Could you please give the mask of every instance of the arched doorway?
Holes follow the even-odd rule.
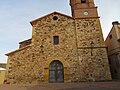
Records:
[[[62,82],[60,83],[64,82],[64,70],[63,65],[60,61],[56,60],[55,60],[51,62],[49,66],[49,82],[52,83],[59,83]]]

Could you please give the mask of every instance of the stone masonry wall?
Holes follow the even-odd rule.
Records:
[[[68,16],[61,15],[61,14],[54,13],[49,15],[42,18],[36,20],[33,24],[32,40],[31,44],[21,48],[15,51],[8,55],[8,61],[5,84],[27,84],[43,82],[49,82],[49,66],[52,61],[57,60],[61,62],[63,64],[64,68],[64,82],[88,81],[90,80],[95,81],[107,80],[111,80],[111,76],[110,74],[107,56],[106,49],[105,47],[101,29],[99,19],[78,19],[74,20],[74,19]],[[54,44],[53,36],[59,36],[59,44],[55,45]]]
[[[36,24],[33,25],[32,42],[30,47],[16,52],[13,54],[9,55],[8,64],[8,70],[6,75],[6,79],[5,83],[10,84],[21,84],[32,83],[45,82],[49,82],[49,66],[52,61],[57,60],[58,60],[63,63],[64,67],[64,82],[66,82],[77,81],[79,76],[78,74],[79,72],[78,65],[77,48],[75,32],[75,24],[73,19],[60,15],[56,14],[52,14],[52,15],[37,21]],[[53,36],[59,36],[59,43],[58,45],[54,45],[53,42]],[[53,17],[56,16],[59,18],[57,20],[53,20]]]
[[[95,81],[107,80],[111,80],[111,76],[109,67],[108,60],[107,56],[106,49],[104,42],[101,28],[99,19],[97,18],[93,19],[77,19],[76,22],[76,31],[77,37],[78,53],[80,69],[80,80],[82,81],[86,81],[90,80]]]
[[[33,33],[32,40],[35,54],[36,58],[36,60],[39,60],[43,66],[41,66],[48,69],[43,70],[46,72],[49,72],[49,65],[51,61],[57,60],[61,61],[64,65],[65,77],[64,76],[65,82],[71,81],[75,81],[77,80],[79,75],[78,74],[78,65],[77,48],[76,40],[75,29],[75,24],[74,20],[68,17],[63,16],[58,14],[53,14],[49,16],[38,21],[33,27]],[[59,43],[58,45],[54,45],[53,40],[53,36],[59,36]],[[46,77],[45,76],[46,81],[50,81],[48,79],[49,76],[48,73],[44,73]],[[56,20],[52,19],[55,17],[59,18]],[[45,66],[47,63],[48,65],[45,67]]]
[[[8,84],[22,84],[34,82],[34,80],[38,77],[40,76],[35,72],[38,72],[40,68],[36,69],[32,67],[35,67],[38,62],[34,61],[33,57],[34,53],[32,51],[32,47],[28,47],[24,49],[14,53],[13,54],[9,56],[8,61],[7,67],[6,78],[5,83]]]
[[[77,19],[75,20],[76,24],[76,30],[77,38],[77,42],[78,48],[81,47],[90,47],[91,46],[91,42],[93,42],[93,46],[96,47],[105,47],[103,36],[101,28],[100,22],[98,18],[94,18],[96,19]]]

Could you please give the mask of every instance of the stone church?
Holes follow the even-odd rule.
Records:
[[[111,80],[111,74],[109,68],[108,60],[102,32],[101,26],[97,10],[97,8],[94,3],[94,0],[70,0],[70,4],[72,13],[72,16],[65,15],[58,12],[54,12],[47,15],[39,18],[30,22],[32,26],[32,38],[21,42],[19,43],[20,45],[19,49],[16,50],[6,54],[8,57],[8,61],[6,75],[5,84],[29,84],[45,82],[52,83],[58,83],[86,81],[100,81]]]

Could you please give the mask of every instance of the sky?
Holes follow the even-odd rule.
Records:
[[[4,55],[7,53],[16,50],[19,46],[19,42],[26,40],[30,38],[31,38],[32,32],[32,28],[30,24],[30,21],[35,20],[35,19],[48,14],[55,11],[71,16],[71,10],[69,4],[69,0],[1,0],[0,5],[0,62],[5,63],[7,62],[7,56]],[[102,28],[104,39],[106,38],[112,26],[112,22],[115,21],[120,21],[120,0],[95,0],[96,7],[97,5],[98,7],[98,11],[100,18]]]

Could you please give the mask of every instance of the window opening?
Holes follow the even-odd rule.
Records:
[[[54,43],[55,45],[59,44],[59,36],[54,36]]]

